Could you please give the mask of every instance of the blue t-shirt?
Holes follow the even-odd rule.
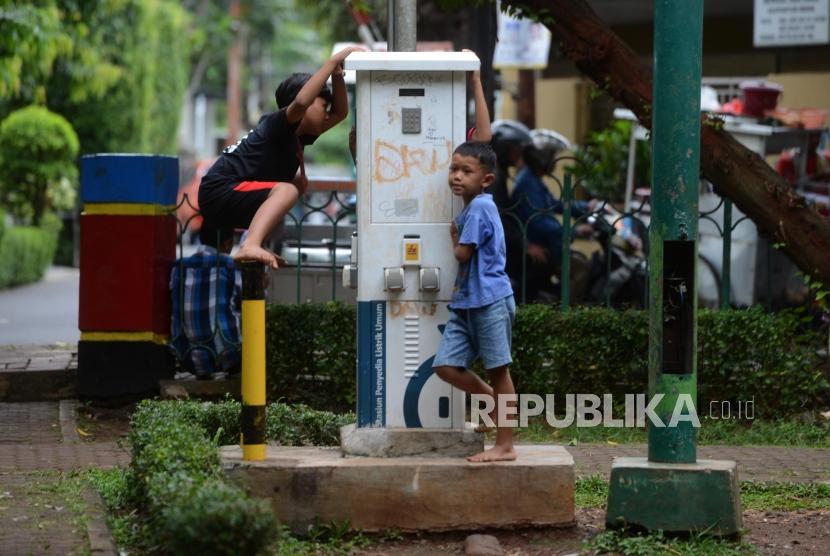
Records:
[[[513,294],[511,284],[505,270],[506,252],[504,233],[498,211],[491,195],[487,194],[479,194],[461,212],[456,219],[456,224],[459,231],[459,244],[473,245],[475,249],[471,258],[466,263],[459,263],[453,294],[449,306],[454,309],[466,309],[483,307]]]

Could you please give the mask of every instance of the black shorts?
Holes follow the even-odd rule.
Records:
[[[202,183],[199,189],[199,209],[204,221],[203,225],[211,229],[236,228],[242,228],[247,229],[260,206],[264,203],[273,188],[280,182],[244,181],[208,184]]]

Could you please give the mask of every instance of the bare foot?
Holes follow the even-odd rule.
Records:
[[[467,458],[468,461],[473,462],[485,462],[508,461],[512,461],[516,459],[516,453],[512,445],[507,447],[497,445],[480,453]]]
[[[259,246],[251,246],[243,244],[235,254],[233,257],[235,261],[255,260],[274,268],[278,268],[278,260],[274,253]]]

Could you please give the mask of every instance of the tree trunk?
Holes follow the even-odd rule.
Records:
[[[701,123],[701,172],[716,188],[719,194],[729,199],[756,224],[763,234],[783,245],[782,249],[803,272],[819,279],[825,284],[830,284],[830,222],[806,204],[804,199],[758,155],[742,145],[719,125],[717,120],[706,117]],[[503,5],[522,10],[527,15],[535,14],[550,29],[562,52],[586,75],[620,102],[634,112],[643,126],[651,129],[652,71],[596,14],[585,0],[503,0]]]

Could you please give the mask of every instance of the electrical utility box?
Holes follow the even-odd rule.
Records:
[[[353,239],[351,264],[344,268],[344,285],[357,288],[358,313],[357,322],[358,381],[357,427],[464,428],[465,394],[451,387],[432,372],[432,364],[447,317],[457,267],[449,231],[451,220],[462,208],[462,200],[453,196],[448,185],[448,171],[453,151],[466,137],[466,72],[479,69],[480,62],[473,52],[356,52],[347,57],[345,67],[357,74],[357,233]]]

